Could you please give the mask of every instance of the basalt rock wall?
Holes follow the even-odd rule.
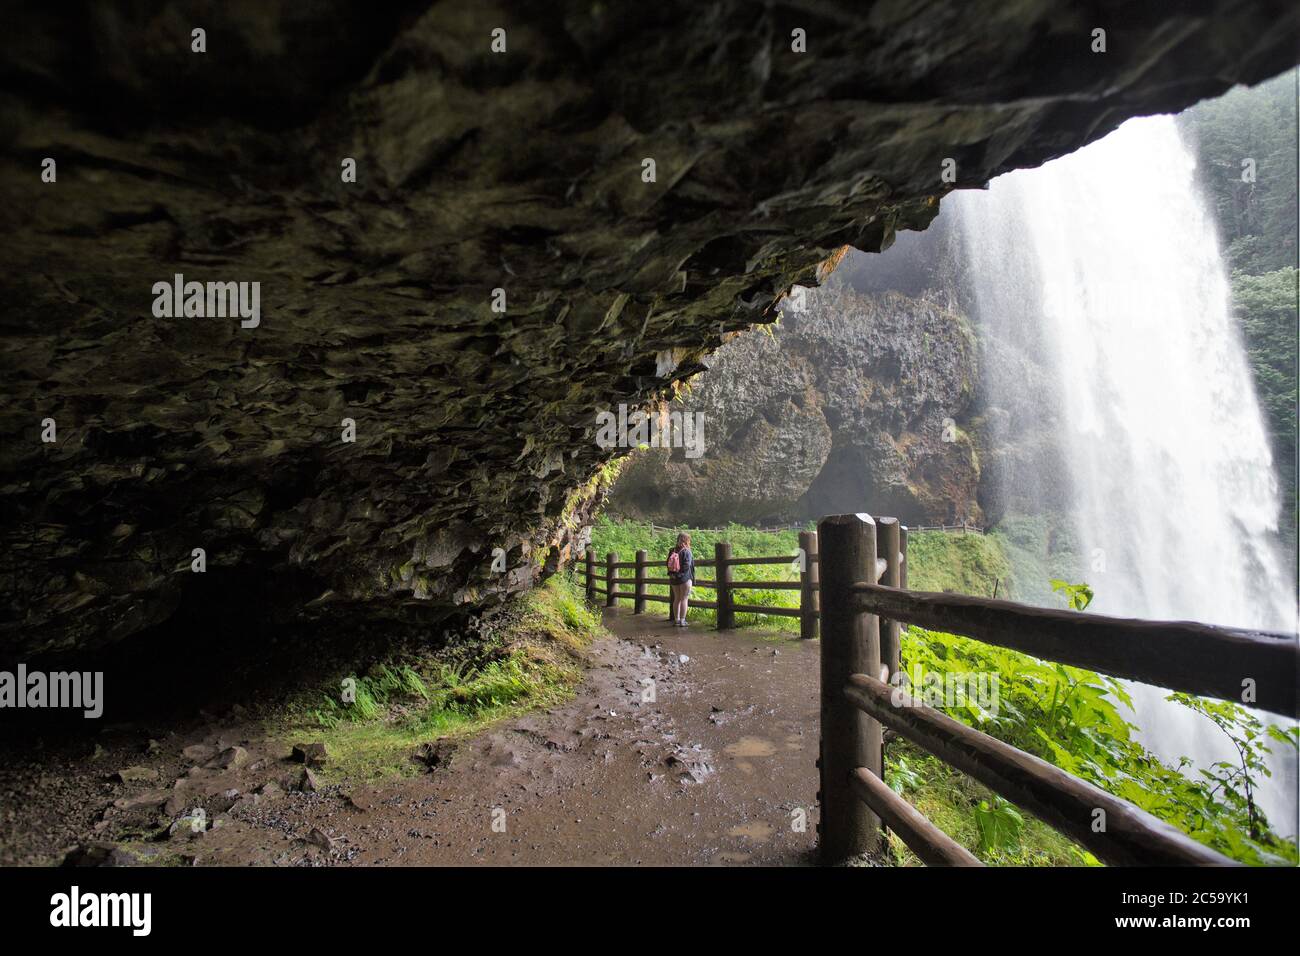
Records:
[[[934,288],[912,297],[896,290],[862,293],[837,277],[808,294],[800,311],[788,308],[770,334],[745,335],[725,344],[708,362],[710,370],[673,404],[703,422],[704,453],[693,459],[684,449],[649,448],[629,460],[612,492],[611,505],[619,514],[667,523],[772,525],[813,520],[825,514],[874,510],[916,524],[982,520],[980,505],[980,455],[969,431],[978,379],[979,352],[972,327],[951,297]]]
[[[821,264],[845,245],[876,252],[900,229],[924,228],[944,191],[1074,150],[1132,115],[1175,109],[1293,65],[1300,12],[1293,4],[1214,0],[1175,5],[1059,0],[771,4],[414,2],[27,4],[9,14],[0,44],[1,246],[0,646],[8,657],[105,645],[202,609],[245,608],[286,623],[321,614],[338,623],[381,617],[422,626],[457,607],[490,605],[562,563],[601,496],[603,466],[627,451],[595,443],[597,411],[660,402],[731,334],[771,320],[791,284],[816,285]],[[180,273],[189,281],[260,283],[260,318],[255,328],[229,317],[155,315],[153,286]],[[944,159],[955,159],[955,183],[940,180]],[[344,159],[355,160],[356,182],[343,181]]]

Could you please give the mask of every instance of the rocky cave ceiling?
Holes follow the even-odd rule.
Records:
[[[594,443],[597,410],[659,401],[729,335],[776,318],[776,303],[793,284],[816,284],[820,265],[845,245],[878,252],[898,229],[923,228],[937,212],[942,161],[955,159],[957,187],[1069,152],[1138,114],[1177,110],[1240,82],[1258,83],[1300,60],[1300,5],[1262,2],[1079,3],[1074,0],[724,3],[284,2],[31,4],[9,14],[0,47],[4,275],[0,479],[0,646],[6,656],[102,646],[164,623],[195,593],[192,549],[204,549],[212,606],[256,601],[258,614],[290,623],[309,615],[426,624],[456,605],[487,606],[564,560],[603,493],[596,474],[615,455]],[[188,280],[260,282],[260,325],[243,329],[236,318],[156,318],[152,286],[179,273]],[[206,30],[206,53],[191,52],[193,28]],[[356,183],[341,181],[343,158],[356,159]],[[57,181],[42,182],[44,158],[56,159]],[[356,442],[341,441],[342,419],[355,421]],[[505,289],[505,314],[491,310],[494,288]],[[506,30],[506,52],[490,49],[496,27]],[[792,50],[793,30],[806,30],[806,53]],[[1092,52],[1095,28],[1106,30],[1106,52]],[[655,160],[656,181],[643,181],[643,159]]]

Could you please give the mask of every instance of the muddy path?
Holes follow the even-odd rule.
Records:
[[[611,635],[592,644],[586,678],[571,701],[512,719],[432,755],[433,769],[417,777],[368,784],[326,783],[291,758],[284,744],[258,739],[255,726],[230,718],[166,735],[151,759],[134,758],[158,773],[147,780],[83,787],[75,806],[59,812],[61,840],[92,844],[97,836],[149,829],[149,820],[173,818],[169,837],[132,844],[129,855],[104,845],[92,851],[112,863],[315,866],[348,865],[660,864],[664,865],[811,864],[815,826],[818,646],[771,634],[673,628],[658,616],[611,608],[604,617]],[[49,806],[52,776],[47,774],[21,807]],[[21,811],[6,815],[5,828],[25,826]],[[76,782],[55,775],[55,787],[76,791]]]

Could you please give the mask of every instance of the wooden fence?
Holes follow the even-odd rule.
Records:
[[[695,568],[714,568],[714,579],[696,579],[694,587],[714,591],[717,599],[710,601],[691,598],[690,607],[715,609],[718,629],[734,629],[736,613],[744,613],[796,617],[800,619],[801,638],[809,639],[817,637],[819,614],[817,533],[802,530],[799,534],[800,554],[784,556],[732,557],[730,543],[715,543],[713,559],[695,560]],[[585,557],[585,586],[588,599],[594,603],[599,596],[609,608],[621,599],[633,601],[633,613],[643,613],[647,602],[669,603],[670,596],[648,592],[649,585],[670,585],[667,576],[651,576],[648,572],[661,566],[658,559],[651,563],[645,550],[637,550],[634,561],[620,561],[617,552],[608,553],[603,564],[598,564],[594,550],[589,548]],[[794,564],[799,561],[800,575],[798,581],[742,581],[733,579],[732,570],[736,566]],[[799,590],[801,603],[798,608],[746,604],[736,600],[736,591],[773,590]],[[631,577],[618,573],[631,570]]]
[[[986,529],[964,522],[957,524],[949,525],[943,524],[935,526],[908,526],[910,531],[914,532],[931,531],[937,531],[946,533],[961,534],[971,533],[982,535],[986,534]]]
[[[896,519],[838,514],[819,523],[821,656],[820,851],[825,862],[838,862],[880,849],[883,825],[890,827],[926,864],[980,865],[978,861],[882,782],[882,728],[887,727],[1035,815],[1110,864],[1233,864],[1230,860],[1133,805],[1038,758],[969,727],[913,699],[897,683],[899,624],[910,624],[969,637],[1038,657],[1184,692],[1242,703],[1285,716],[1297,716],[1297,646],[1295,636],[1183,622],[1141,621],[1038,608],[990,599],[906,590],[905,536]]]

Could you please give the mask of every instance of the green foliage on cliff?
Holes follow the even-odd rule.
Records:
[[[1240,87],[1193,107],[1180,116],[1180,124],[1196,153],[1198,174],[1215,214],[1230,269],[1256,275],[1296,265],[1297,183],[1296,131],[1297,127],[1296,80],[1293,71],[1252,88]]]
[[[1297,342],[1297,270],[1292,267],[1257,275],[1237,273],[1232,276],[1233,297],[1266,426],[1269,431],[1276,465],[1284,486],[1284,499],[1290,519],[1287,523],[1293,534],[1295,525],[1295,454],[1297,438]]]
[[[1297,350],[1296,327],[1297,271],[1294,267],[1259,275],[1237,274],[1233,279],[1233,290],[1249,356],[1255,368],[1261,402],[1273,434],[1280,440],[1294,443],[1297,432],[1296,414],[1297,396],[1296,369]]]
[[[995,540],[1011,565],[1010,586],[999,594],[1007,599],[1040,606],[1060,606],[1051,584],[1052,580],[1072,580],[1080,575],[1083,564],[1072,523],[1061,514],[1048,513],[1040,515],[1008,514],[988,535]]]
[[[929,591],[952,591],[963,594],[992,597],[996,587],[999,597],[1007,598],[1012,568],[1001,540],[995,536],[972,533],[958,534],[939,532],[922,532],[909,534],[908,551],[909,567],[908,585],[911,589]]]
[[[1282,483],[1287,539],[1294,542],[1296,521],[1297,293],[1297,112],[1296,75],[1293,71],[1250,89],[1240,88],[1188,110],[1179,121],[1197,155],[1199,178],[1216,218],[1232,278],[1234,310],[1239,321]]]

